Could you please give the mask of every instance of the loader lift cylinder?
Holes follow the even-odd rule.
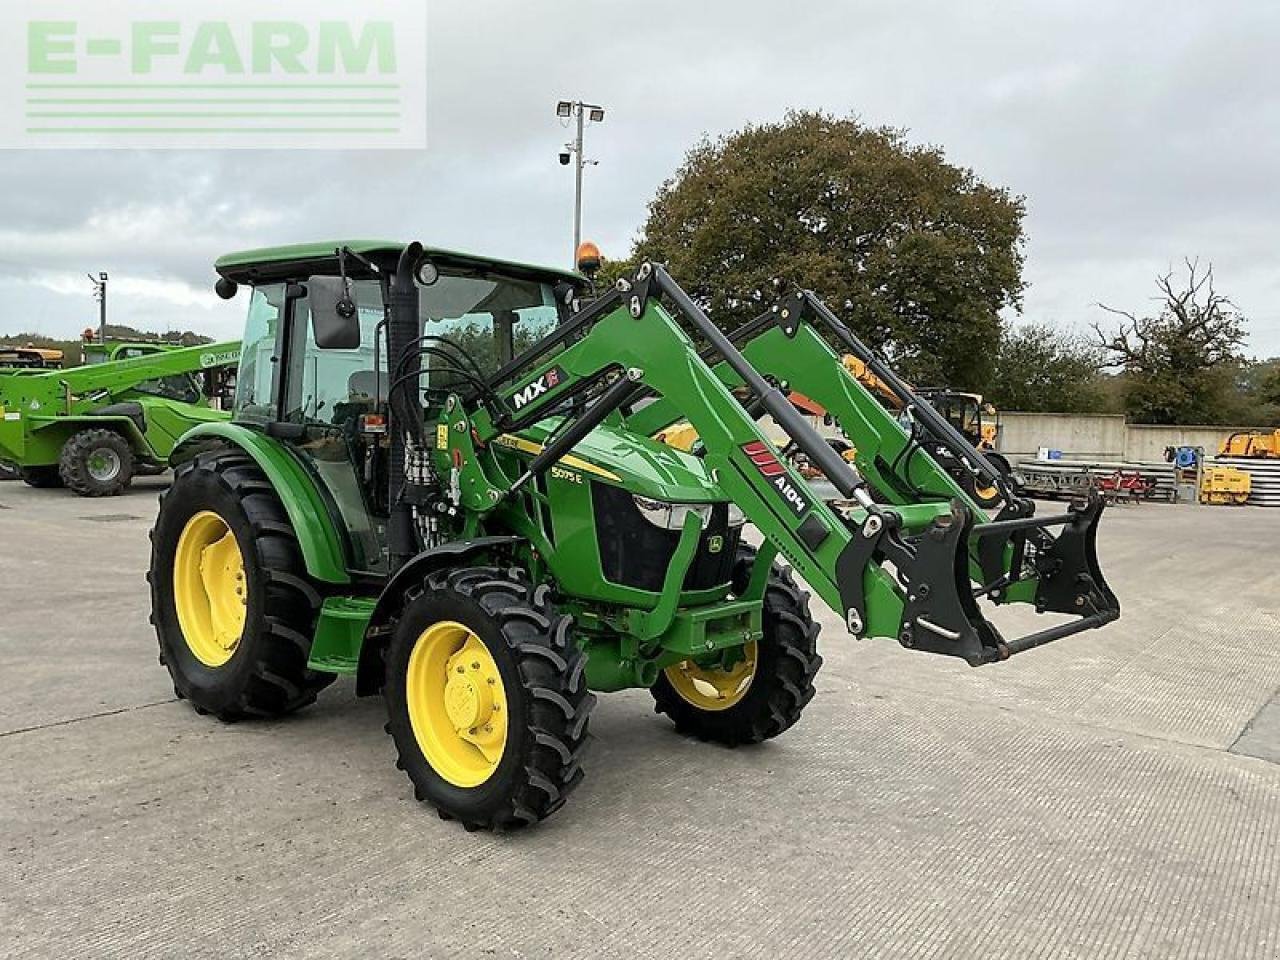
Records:
[[[662,266],[652,266],[655,285],[699,331],[753,392],[763,407],[809,459],[832,483],[843,497],[856,497],[863,485],[859,474],[813,430],[796,408],[779,389],[770,385],[746,359],[730,340],[670,276]]]

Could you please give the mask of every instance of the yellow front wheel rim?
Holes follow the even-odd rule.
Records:
[[[443,620],[428,627],[418,638],[410,655],[405,687],[408,715],[418,746],[434,771],[452,785],[465,788],[480,786],[493,775],[505,751],[508,726],[508,704],[497,664],[485,643],[464,624]]]
[[[756,671],[758,651],[756,641],[751,641],[742,647],[742,659],[727,668],[716,668],[704,667],[691,660],[683,661],[668,667],[664,672],[669,683],[680,696],[695,707],[710,711],[720,711],[728,709],[740,702],[749,690]]]
[[[227,523],[213,511],[202,511],[191,517],[179,537],[173,567],[174,598],[178,620],[185,642],[195,657],[204,665],[215,668],[225,665],[235,654],[244,630],[249,595],[241,549]]]

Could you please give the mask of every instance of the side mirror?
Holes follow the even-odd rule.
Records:
[[[315,342],[319,349],[357,350],[361,345],[361,333],[357,307],[353,299],[350,282],[341,277],[325,276],[312,276],[307,282],[308,299]]]

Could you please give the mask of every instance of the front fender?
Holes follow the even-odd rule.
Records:
[[[357,696],[373,695],[381,689],[383,674],[381,651],[387,640],[386,633],[403,603],[403,595],[408,586],[420,582],[430,573],[438,569],[461,566],[483,556],[512,548],[522,541],[520,537],[506,535],[482,537],[447,543],[420,553],[407,562],[390,578],[380,594],[367,628],[365,641],[361,648],[357,677]]]
[[[333,584],[349,584],[344,539],[332,518],[325,499],[312,477],[284,445],[258,432],[234,423],[203,423],[184,434],[170,456],[170,466],[177,466],[205,450],[220,446],[236,446],[251,457],[264,472],[282,503],[299,542],[308,574],[314,579]]]

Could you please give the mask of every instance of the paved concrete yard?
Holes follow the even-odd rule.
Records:
[[[222,726],[173,701],[166,672],[157,664],[143,576],[158,481],[147,481],[125,497],[97,502],[0,483],[0,569],[6,589],[0,635],[0,956],[72,958],[408,957],[1042,957],[1280,957],[1280,607],[1280,511],[1156,506],[1114,508],[1105,519],[1101,554],[1126,611],[1120,624],[979,670],[878,642],[852,643],[826,611],[820,692],[797,729],[763,748],[727,751],[677,737],[643,692],[601,697],[587,779],[565,810],[535,830],[511,836],[469,835],[414,802],[383,731],[381,702],[356,700],[348,683],[330,688],[316,706],[284,722]]]

